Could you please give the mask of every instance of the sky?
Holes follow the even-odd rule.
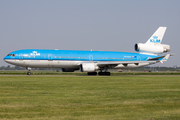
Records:
[[[8,64],[4,62],[3,58],[9,53],[16,50],[25,49],[48,49],[71,50],[92,50],[111,51],[132,52],[136,52],[133,47],[137,43],[145,43],[158,28],[158,27],[163,26],[167,27],[167,29],[163,39],[162,44],[169,44],[172,50],[168,52],[176,55],[171,56],[167,62],[155,64],[155,66],[163,66],[172,67],[175,65],[180,65],[180,24],[180,0],[0,0],[0,66],[7,66]]]

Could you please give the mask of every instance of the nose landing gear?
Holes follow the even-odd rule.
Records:
[[[31,69],[32,68],[27,67],[26,69],[28,70],[27,75],[31,75],[31,71],[30,73]]]
[[[27,75],[31,75],[31,71],[30,73],[28,70]]]

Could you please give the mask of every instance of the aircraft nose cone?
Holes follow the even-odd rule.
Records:
[[[5,59],[3,60],[7,63],[11,64],[13,62],[11,60],[3,58]]]
[[[8,61],[7,56],[6,57],[5,56],[3,60],[6,62]]]
[[[3,60],[6,62],[7,62],[7,59],[4,58]]]

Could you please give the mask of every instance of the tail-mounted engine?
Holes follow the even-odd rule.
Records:
[[[161,54],[159,53],[169,52],[170,50],[170,45],[162,44],[149,44],[137,43],[139,44],[135,44],[135,49],[137,52],[148,53]]]

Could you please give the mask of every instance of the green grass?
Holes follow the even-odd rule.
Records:
[[[108,77],[94,76],[68,76],[70,77],[57,76],[0,76],[0,119],[26,119],[31,120],[38,119],[47,120],[51,119],[70,120],[135,120],[180,120],[180,76],[114,76]]]
[[[117,72],[113,71],[112,70],[111,75],[180,75],[180,72],[176,71],[172,71],[164,72],[166,71],[154,72],[144,72],[140,71],[142,72],[137,71],[127,72]],[[74,72],[58,72],[51,70],[53,71],[44,71],[46,70],[42,71],[39,70],[35,71],[31,71],[31,75],[87,75],[87,73],[85,72],[76,71]],[[27,70],[22,70],[12,71],[14,70],[10,71],[12,70],[8,71],[8,70],[6,71],[0,71],[0,75],[27,75]]]

